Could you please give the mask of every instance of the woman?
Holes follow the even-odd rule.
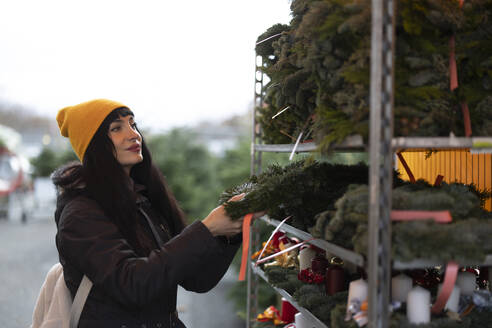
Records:
[[[186,227],[183,214],[159,171],[152,162],[151,156],[136,126],[133,113],[124,105],[111,100],[97,99],[60,110],[57,117],[61,134],[69,139],[81,163],[72,163],[55,171],[52,178],[58,192],[57,205],[55,216],[57,227],[56,243],[67,286],[73,297],[84,274],[94,283],[84,307],[79,324],[79,328],[98,327],[185,327],[177,317],[176,308],[177,285],[194,292],[206,292],[215,286],[225,273],[240,245],[242,220],[232,221],[226,214],[222,205],[217,207],[204,219]],[[241,195],[230,200],[235,201],[242,199]]]

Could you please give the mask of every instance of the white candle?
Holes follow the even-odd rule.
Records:
[[[456,282],[457,286],[459,286],[461,290],[462,295],[472,295],[475,290],[476,284],[476,275],[470,272],[460,272],[458,275]]]
[[[299,254],[299,258],[300,270],[311,268],[311,263],[312,259],[316,256],[316,251],[310,247],[306,247],[306,248],[300,250]]]
[[[349,290],[347,304],[347,309],[351,302],[351,301],[356,299],[362,303],[363,301],[367,300],[368,288],[367,282],[366,281],[362,279],[358,279],[351,282],[350,282],[349,286]]]
[[[461,291],[460,287],[455,285],[451,294],[448,299],[447,304],[446,302],[445,308],[453,312],[458,312],[459,310],[459,303]],[[438,289],[438,296],[441,291],[442,289],[442,284],[439,284]]]
[[[426,323],[430,322],[430,292],[427,290],[419,286],[415,286],[408,294],[407,301],[407,317],[410,323],[418,324],[422,323]]]
[[[309,323],[306,319],[302,314],[302,313],[299,312],[295,314],[295,327],[298,328],[310,328]]]
[[[406,302],[408,294],[412,288],[412,286],[413,282],[411,278],[404,274],[399,275],[392,278],[392,301]]]

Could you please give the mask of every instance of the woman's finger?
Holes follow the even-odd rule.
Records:
[[[254,219],[257,219],[265,215],[266,213],[266,211],[262,211],[258,212],[255,212],[253,216]]]
[[[244,193],[240,194],[239,194],[232,197],[227,201],[230,202],[238,201],[244,198],[246,194]]]

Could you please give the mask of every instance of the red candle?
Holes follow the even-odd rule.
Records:
[[[345,290],[345,272],[343,268],[343,261],[337,258],[333,258],[329,267],[326,269],[325,282],[326,293],[329,295],[332,295],[338,292]]]
[[[281,320],[287,323],[289,323],[294,322],[295,318],[295,315],[298,311],[295,307],[284,298],[282,298],[281,315]]]
[[[318,253],[315,258],[312,259],[311,264],[311,268],[314,273],[318,273],[319,274],[324,275],[327,267],[328,267],[329,263],[329,261],[325,258],[323,254]]]

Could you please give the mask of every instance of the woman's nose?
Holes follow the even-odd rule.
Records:
[[[140,135],[137,130],[132,127],[133,126],[128,126],[127,131],[127,137],[132,140],[135,139],[139,139],[140,137]]]

